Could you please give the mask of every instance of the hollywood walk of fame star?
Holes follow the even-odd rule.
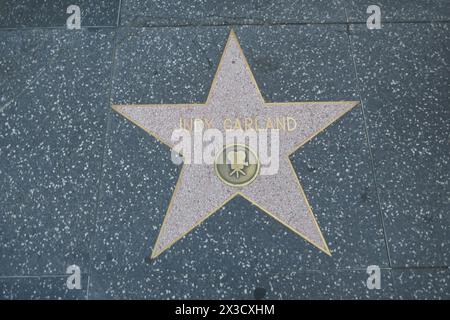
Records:
[[[173,130],[178,127],[181,118],[207,118],[222,124],[224,119],[232,117],[239,118],[245,117],[260,118],[290,117],[295,119],[298,126],[295,130],[280,131],[280,162],[278,172],[274,175],[259,175],[250,183],[243,186],[235,187],[219,179],[213,165],[202,165],[184,164],[179,177],[151,256],[155,258],[237,195],[241,196],[327,254],[331,254],[326,242],[320,230],[304,192],[288,156],[358,104],[358,101],[295,102],[267,103],[263,98],[235,34],[232,30],[226,44],[206,102],[202,104],[161,104],[139,105],[113,105],[114,110],[170,147],[174,147],[171,137]]]

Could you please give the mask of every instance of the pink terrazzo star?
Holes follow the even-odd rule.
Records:
[[[113,109],[170,147],[174,146],[171,137],[173,130],[179,127],[180,118],[209,118],[215,123],[223,123],[225,118],[243,118],[248,117],[264,119],[270,117],[293,117],[298,125],[295,131],[280,131],[280,160],[278,172],[274,175],[260,175],[251,183],[242,187],[234,187],[226,184],[218,178],[212,165],[184,164],[157,240],[151,258],[155,258],[237,195],[241,195],[288,228],[330,256],[330,251],[316,221],[302,187],[288,157],[292,153],[358,104],[358,101],[265,103],[234,32],[231,31],[206,102],[202,104],[121,105],[114,105]]]

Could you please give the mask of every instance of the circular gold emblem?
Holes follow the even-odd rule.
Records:
[[[215,162],[215,171],[219,178],[225,183],[231,186],[238,187],[247,185],[255,179],[259,173],[260,165],[258,158],[255,153],[245,145],[235,144],[226,146],[218,153]]]

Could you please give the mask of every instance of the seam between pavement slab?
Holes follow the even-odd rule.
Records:
[[[355,77],[358,94],[361,106],[361,112],[364,124],[365,130],[366,141],[368,148],[373,181],[376,195],[377,199],[379,216],[380,218],[383,231],[383,234],[388,261],[389,267],[392,267],[391,256],[390,254],[388,240],[386,236],[386,231],[381,203],[376,176],[376,172],[372,149],[367,122],[364,103],[362,99],[361,91],[361,87],[359,79],[358,74],[356,63],[353,50],[353,45],[349,31],[350,24],[348,24],[346,33],[347,35],[350,53],[353,64],[354,75]],[[348,20],[347,10],[345,8],[345,12]]]
[[[110,107],[112,104],[112,99],[114,79],[115,70],[116,64],[117,42],[119,30],[116,26],[113,42],[113,47],[111,57],[111,63],[110,84],[108,102],[108,110],[106,116],[106,126],[104,135],[103,140],[103,149],[102,156],[100,162],[100,174],[98,182],[96,200],[96,205],[94,213],[94,225],[93,234],[90,240],[89,249],[88,277],[86,293],[86,299],[89,299],[89,291],[90,285],[91,275],[93,264],[92,257],[97,228],[98,214],[100,203],[103,192],[102,184],[104,172],[104,165],[105,155],[107,151],[107,144],[111,126],[111,122],[112,110]],[[118,13],[116,22],[117,26],[120,20],[121,6],[122,1],[120,0],[119,3]]]
[[[138,28],[146,29],[155,28],[180,28],[203,27],[222,27],[245,26],[260,26],[264,27],[277,26],[295,26],[312,25],[310,26],[319,25],[348,25],[346,26],[355,25],[365,25],[367,22],[360,22],[356,21],[350,22],[349,21],[345,22],[289,22],[258,22],[252,23],[251,21],[226,23],[185,23],[163,24],[151,24],[142,26],[129,24],[120,26],[120,17],[119,17],[116,26],[86,25],[82,25],[80,29],[115,29]],[[424,21],[418,20],[413,20],[409,21],[383,21],[382,25],[420,24],[428,24],[441,23],[446,24],[450,23],[450,20],[428,20]],[[27,30],[43,30],[66,29],[66,26],[34,26],[32,27],[0,27],[0,31]]]

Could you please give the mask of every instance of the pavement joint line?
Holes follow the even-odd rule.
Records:
[[[16,275],[0,276],[0,280],[5,279],[3,280],[14,279],[22,279],[47,278],[66,278],[71,274],[44,274],[42,275]],[[86,273],[81,273],[81,276],[88,276],[88,274]]]
[[[384,271],[424,271],[428,270],[433,271],[445,271],[450,270],[450,266],[406,266],[404,267],[378,267]],[[365,272],[368,268],[358,267],[356,268],[340,268],[323,270],[319,269],[309,269],[299,270],[295,272],[296,274],[317,273],[323,273],[346,272]],[[0,280],[27,279],[52,278],[67,278],[70,274],[45,274],[41,275],[16,275],[0,276]],[[122,275],[140,276],[141,272],[132,273],[127,272]],[[278,275],[289,274],[292,272],[278,272],[273,275]],[[91,277],[91,275],[87,273],[81,273],[81,277]],[[89,284],[89,278],[88,281]]]
[[[240,22],[226,23],[199,23],[159,24],[125,25],[116,24],[118,25],[92,26],[82,26],[80,30],[87,29],[119,29],[136,28],[141,29],[164,28],[184,28],[207,27],[212,27],[255,26],[267,27],[286,26],[315,26],[350,25],[365,25],[366,21],[341,22],[338,21],[334,22],[287,22],[265,23]],[[66,26],[20,26],[18,27],[0,27],[0,31],[15,31],[38,30],[67,30]],[[419,24],[449,24],[450,20],[413,20],[409,21],[383,21],[383,25]],[[117,23],[120,23],[120,16],[119,18]]]
[[[87,289],[86,296],[89,300],[90,277],[93,265],[92,259],[92,255],[94,246],[94,240],[96,236],[98,219],[98,213],[102,196],[104,192],[102,187],[103,183],[102,184],[104,173],[105,157],[107,152],[108,144],[108,139],[111,128],[112,114],[112,110],[110,107],[112,103],[112,99],[114,87],[114,78],[116,66],[117,43],[119,31],[116,28],[114,32],[113,46],[111,56],[111,69],[109,81],[108,109],[106,115],[106,126],[104,134],[102,139],[103,141],[103,147],[102,154],[100,162],[100,173],[97,185],[96,201],[94,213],[94,228],[92,232],[93,234],[90,240],[89,245],[88,277]],[[120,17],[120,6],[118,14]]]
[[[359,98],[361,107],[361,113],[363,120],[367,147],[369,152],[370,164],[371,169],[372,173],[372,183],[374,184],[375,192],[377,200],[378,208],[378,212],[381,223],[385,245],[385,249],[387,254],[388,262],[389,266],[392,267],[392,261],[389,248],[389,245],[386,233],[386,229],[383,216],[383,209],[381,204],[381,200],[378,187],[378,182],[376,178],[377,173],[375,167],[375,163],[372,151],[371,139],[370,139],[368,126],[365,112],[365,108],[364,103],[362,97],[362,88],[359,79],[358,73],[357,66],[353,49],[353,43],[350,34],[350,30],[347,30],[347,34],[348,44],[350,56],[352,60],[353,65],[353,69],[356,83],[356,89],[358,93]],[[345,7],[344,10],[348,20],[348,15]]]

